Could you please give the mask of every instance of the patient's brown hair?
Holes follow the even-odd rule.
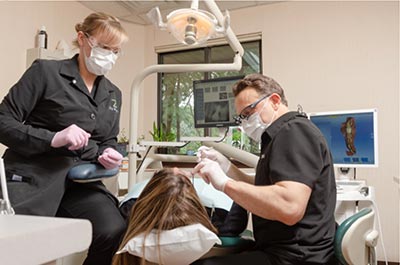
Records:
[[[153,229],[157,229],[159,241],[161,230],[170,230],[182,226],[199,223],[215,233],[217,233],[216,229],[211,223],[205,209],[201,203],[199,198],[190,180],[182,171],[175,169],[163,169],[155,174],[143,190],[133,207],[130,215],[128,227],[119,249],[123,248],[129,240],[138,235],[144,233],[146,237]],[[113,259],[113,265],[141,265],[145,264],[145,260],[125,252],[126,253],[116,254]],[[159,263],[162,263],[160,256]]]

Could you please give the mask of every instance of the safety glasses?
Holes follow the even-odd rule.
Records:
[[[235,123],[239,125],[243,122],[241,121],[245,119],[247,120],[252,113],[252,111],[259,103],[271,95],[269,94],[262,97],[256,101],[250,104],[244,108],[243,109],[240,113],[240,114],[234,117]]]
[[[90,47],[93,48],[98,48],[103,50],[110,51],[119,57],[119,55],[120,57],[123,53],[121,48],[113,48],[107,45],[99,43],[97,41],[94,37],[89,35],[89,34],[84,32],[84,34],[88,41]]]

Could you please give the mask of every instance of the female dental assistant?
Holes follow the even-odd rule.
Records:
[[[58,61],[52,60],[36,60],[11,89],[0,105],[0,142],[8,147],[3,157],[6,169],[7,181],[11,203],[17,214],[55,216],[87,219],[91,221],[93,228],[93,239],[84,264],[110,264],[125,228],[125,223],[118,209],[116,199],[100,181],[82,184],[71,182],[65,178],[70,168],[81,163],[98,162],[106,168],[113,168],[120,165],[122,157],[115,149],[119,127],[121,104],[121,91],[104,76],[113,66],[121,51],[121,46],[127,39],[127,34],[115,17],[102,13],[93,13],[75,26],[77,37],[74,43],[79,49],[79,53],[70,59]]]

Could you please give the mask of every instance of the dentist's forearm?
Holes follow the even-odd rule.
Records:
[[[254,176],[251,176],[247,174],[242,171],[237,167],[234,165],[232,163],[227,173],[228,176],[238,181],[242,181],[250,184],[254,184]]]

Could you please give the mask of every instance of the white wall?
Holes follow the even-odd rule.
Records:
[[[342,1],[328,2],[315,1],[317,2],[285,2],[266,5],[231,12],[232,28],[236,34],[262,32],[263,73],[274,78],[285,88],[291,109],[296,109],[297,104],[301,104],[306,112],[356,109],[377,107],[379,112],[379,167],[375,169],[357,169],[357,178],[367,180],[368,184],[376,187],[376,196],[383,229],[384,242],[389,261],[399,261],[399,185],[392,179],[399,175],[399,2],[346,2]],[[153,27],[149,27],[147,35],[148,47],[164,45],[174,43],[171,37],[165,32],[151,33]],[[146,105],[156,105],[155,78],[153,83],[146,86],[144,94]],[[146,114],[155,116],[144,122],[142,127],[150,129],[151,121],[156,119],[156,112]],[[382,248],[378,246],[378,260],[384,260]],[[156,63],[156,56],[146,59],[146,64]]]
[[[297,104],[302,104],[306,112],[378,107],[379,113],[379,169],[358,169],[358,178],[366,179],[370,185],[375,186],[386,249],[390,261],[399,261],[399,186],[392,178],[399,175],[399,2],[356,2],[284,2],[231,12],[232,27],[235,33],[240,34],[255,32],[262,32],[263,58],[263,69],[265,74],[275,78],[285,88],[291,109],[295,109]],[[41,25],[46,25],[49,36],[49,49],[54,49],[58,40],[63,39],[69,42],[75,37],[74,25],[92,12],[78,2],[7,2],[0,2],[0,31],[2,35],[1,47],[3,52],[0,67],[0,98],[4,97],[8,90],[20,77],[25,69],[26,50],[33,47],[37,30]],[[168,33],[155,31],[152,26],[145,27],[124,23],[129,33],[130,41],[125,48],[125,54],[108,77],[122,89],[124,98],[121,127],[128,129],[129,93],[131,83],[136,73],[145,67],[157,63],[157,58],[153,47],[174,43]],[[152,122],[157,119],[157,83],[155,74],[145,79],[139,107],[142,114],[139,121],[139,134],[148,135]],[[379,245],[378,252],[379,260],[383,260],[383,252]],[[0,146],[0,153],[5,149]]]

